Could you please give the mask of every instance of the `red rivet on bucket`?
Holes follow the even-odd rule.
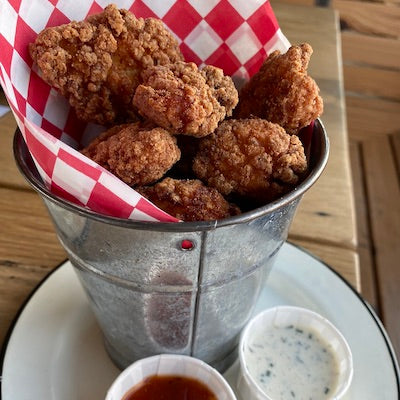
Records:
[[[182,240],[181,245],[181,249],[184,250],[189,251],[187,250],[192,250],[194,247],[194,245],[192,241],[185,239],[186,240]]]

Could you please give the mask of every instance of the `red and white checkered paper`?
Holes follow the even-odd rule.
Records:
[[[178,222],[178,220],[163,212],[109,172],[75,150],[85,144],[104,128],[80,122],[71,110],[67,101],[42,80],[28,53],[28,44],[34,41],[38,33],[47,27],[85,19],[88,15],[101,12],[110,2],[103,0],[90,1],[50,0],[0,0],[0,81],[27,145],[42,178],[51,191],[65,199],[102,214],[142,221]],[[260,0],[114,0],[117,7],[131,10],[137,17],[159,17],[176,36],[186,60],[194,62],[198,65],[209,64],[223,68],[225,74],[242,79],[247,79],[256,72],[267,55],[277,49],[285,52],[290,45],[279,28],[269,1]]]

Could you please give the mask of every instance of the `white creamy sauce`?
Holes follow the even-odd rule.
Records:
[[[244,354],[248,370],[264,392],[275,400],[299,399],[304,400],[318,400],[329,399],[332,394],[337,383],[339,370],[337,361],[329,345],[317,333],[297,326],[289,325],[285,327],[273,327],[267,331],[254,335],[244,350]]]

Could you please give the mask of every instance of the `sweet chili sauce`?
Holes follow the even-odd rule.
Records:
[[[124,396],[122,400],[218,400],[215,395],[206,385],[195,379],[181,376],[165,375],[161,376],[155,375],[147,378],[142,382],[130,389]]]

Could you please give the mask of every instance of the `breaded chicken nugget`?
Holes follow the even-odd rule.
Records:
[[[235,113],[235,118],[247,118],[253,115],[281,125],[289,134],[297,134],[300,129],[307,126],[323,113],[323,102],[319,94],[319,89],[316,83],[307,73],[308,64],[313,51],[310,45],[306,43],[298,46],[292,46],[285,54],[275,51],[266,59],[260,69],[240,91],[239,104]]]
[[[239,214],[240,211],[238,207],[227,202],[221,194],[216,189],[207,187],[200,180],[177,180],[170,178],[169,177],[151,187],[140,187],[135,189],[161,209],[173,216],[184,221],[193,221],[216,220]]]
[[[237,104],[238,94],[230,77],[223,77],[222,71],[218,72],[218,76],[214,80],[205,73],[201,73],[194,63],[177,62],[171,65],[150,67],[142,73],[143,83],[137,87],[132,103],[138,108],[140,114],[174,133],[178,133],[198,137],[202,137],[212,133],[225,116],[231,114],[233,107]]]
[[[132,186],[137,185],[146,185],[154,182],[161,178],[172,166],[180,157],[180,151],[176,144],[176,138],[172,136],[165,130],[158,127],[152,128],[138,122],[131,124],[127,124],[115,127],[103,133],[84,149],[80,152],[111,172],[127,184]]]
[[[238,103],[238,93],[232,80],[231,77],[224,75],[223,70],[214,66],[208,65],[202,68],[200,72],[204,77],[207,84],[211,87],[214,96],[217,100],[225,109],[227,117],[231,116],[233,110]]]
[[[176,40],[159,19],[136,19],[133,14],[126,10],[119,10],[112,4],[105,8],[103,12],[89,17],[84,21],[71,23],[46,29],[39,34],[34,43],[29,44],[31,57],[41,70],[43,79],[68,99],[80,119],[104,125],[110,125],[119,121],[135,120],[138,116],[132,109],[131,103],[134,92],[141,80],[140,75],[145,68],[174,62],[183,59]]]
[[[193,169],[197,176],[210,186],[215,188],[223,195],[235,194],[247,197],[261,203],[275,199],[298,183],[302,174],[306,171],[307,164],[302,144],[297,136],[290,136],[279,125],[260,119],[251,119],[235,120],[231,119],[223,122],[213,134],[201,140],[198,151],[193,163]]]

